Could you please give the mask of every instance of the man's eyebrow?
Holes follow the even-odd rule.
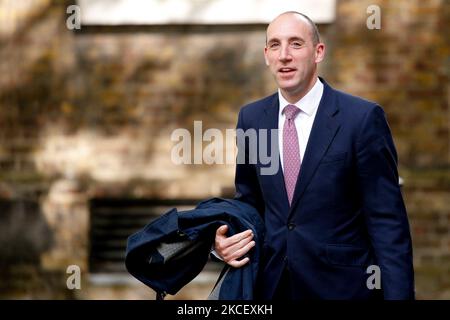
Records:
[[[268,40],[267,43],[277,42],[281,41],[280,40],[276,38],[272,38]]]
[[[290,42],[293,41],[299,41],[304,42],[306,41],[302,38],[297,36],[293,37],[291,37],[287,40]]]
[[[299,41],[304,42],[306,41],[302,38],[298,36],[294,36],[296,37],[292,37],[288,38],[289,43],[290,42],[295,41]],[[277,38],[272,38],[268,40],[267,43],[279,42],[281,41]]]

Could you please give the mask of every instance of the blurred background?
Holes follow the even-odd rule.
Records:
[[[450,136],[449,132],[450,2],[445,0],[301,0],[295,1],[255,0],[95,0],[73,1],[39,0],[0,0],[0,299],[154,299],[154,292],[128,275],[123,264],[126,240],[129,235],[172,207],[190,208],[199,201],[214,196],[233,197],[234,165],[175,165],[171,160],[171,132],[177,128],[185,128],[192,132],[194,119],[203,121],[203,128],[234,129],[239,108],[246,103],[273,93],[276,86],[264,63],[263,52],[266,25],[278,14],[287,10],[297,10],[309,15],[317,24],[327,48],[326,60],[320,65],[320,73],[333,87],[379,102],[386,111],[399,155],[399,172],[404,181],[403,190],[412,230],[417,299],[450,299]],[[171,299],[206,299],[215,281],[222,264],[210,261],[201,274]],[[67,267],[77,265],[81,272],[81,289],[69,289]],[[381,19],[380,29],[370,29],[367,22],[375,11],[368,10],[371,5],[378,6]]]

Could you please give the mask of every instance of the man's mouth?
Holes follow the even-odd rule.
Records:
[[[284,75],[289,75],[296,71],[296,69],[295,68],[283,67],[284,68],[280,68],[279,67],[278,72]]]

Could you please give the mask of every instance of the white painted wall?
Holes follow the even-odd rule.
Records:
[[[78,0],[81,10],[81,22],[85,25],[119,25],[123,24],[140,25],[165,24],[239,24],[268,23],[281,12],[292,10],[299,11],[307,15],[317,23],[330,23],[334,21],[336,0],[213,0],[94,0]]]

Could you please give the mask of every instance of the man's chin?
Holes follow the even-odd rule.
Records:
[[[296,81],[290,81],[282,80],[277,82],[279,88],[285,91],[291,91],[296,89],[299,85],[300,84]]]
[[[300,84],[296,83],[294,86],[294,84],[287,86],[289,85],[279,85],[279,87],[282,91],[290,94],[294,94],[299,91],[300,91]]]
[[[302,89],[303,89],[298,82],[296,86],[285,86],[283,87],[279,86],[279,87],[285,98],[292,97],[290,98],[300,97],[304,94],[302,94]]]

